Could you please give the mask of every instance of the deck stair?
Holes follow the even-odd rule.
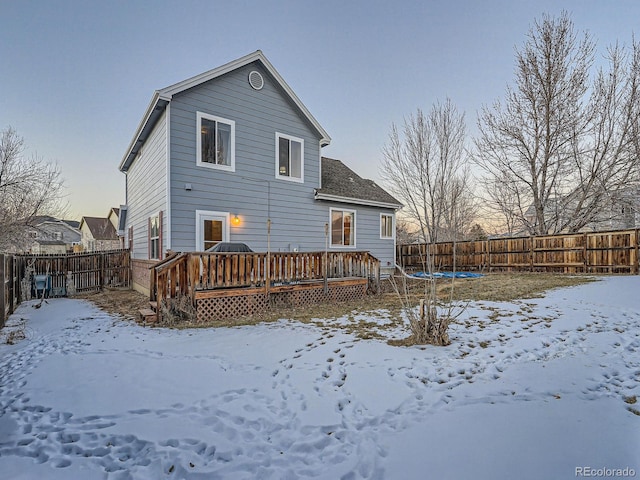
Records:
[[[144,325],[156,323],[158,321],[157,306],[157,301],[149,301],[149,308],[143,308],[139,310],[139,316],[140,314],[139,322]]]

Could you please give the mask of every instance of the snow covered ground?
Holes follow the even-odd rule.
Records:
[[[381,340],[358,340],[340,325],[375,320],[385,336],[400,338],[407,333],[384,328],[385,312],[370,318],[355,313],[319,326],[284,321],[245,327],[178,331],[143,327],[113,318],[81,300],[55,299],[35,310],[30,303],[22,304],[9,321],[14,324],[26,319],[27,339],[14,345],[0,344],[0,478],[5,479],[354,479],[574,479],[589,473],[640,475],[640,403],[628,403],[640,395],[640,277],[608,277],[587,285],[550,292],[544,299],[500,303],[482,302],[471,304],[451,329],[451,347],[391,347]]]

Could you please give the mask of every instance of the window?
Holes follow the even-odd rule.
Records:
[[[62,232],[54,232],[54,240],[62,240],[63,237]]]
[[[160,259],[160,220],[159,215],[149,218],[149,259]]]
[[[235,123],[236,122],[200,112],[197,112],[197,165],[202,166],[230,171],[235,171]]]
[[[387,214],[380,214],[380,239],[390,239],[394,238],[394,234],[393,215]]]
[[[276,178],[300,182],[304,182],[304,162],[303,158],[304,146],[304,140],[302,139],[282,134],[276,133]]]
[[[330,213],[331,219],[331,231],[330,235],[331,239],[331,246],[346,247],[355,247],[355,211],[345,210],[331,209]]]

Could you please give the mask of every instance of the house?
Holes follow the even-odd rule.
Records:
[[[121,248],[122,242],[116,231],[118,221],[117,216],[114,220],[112,216],[117,209],[111,209],[108,217],[93,217],[83,216],[80,223],[82,250],[88,252],[112,250]]]
[[[30,253],[37,254],[64,254],[73,250],[74,246],[80,244],[81,236],[78,226],[78,221],[62,220],[49,216],[41,216],[35,218],[33,224],[28,233],[30,241]]]
[[[380,260],[383,269],[392,270],[395,264],[395,212],[403,205],[375,183],[361,178],[341,161],[322,157],[321,150],[330,143],[330,137],[260,50],[229,63],[155,92],[118,167],[126,176],[126,205],[121,210],[121,224],[134,260],[161,260],[167,250],[186,252],[206,250],[221,241],[244,242],[255,251],[323,251],[326,245],[330,251],[368,251]]]

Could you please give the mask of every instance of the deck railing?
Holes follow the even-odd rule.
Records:
[[[233,253],[208,253],[202,252],[174,253],[152,268],[150,291],[151,299],[160,303],[166,299],[184,295],[194,299],[196,291],[237,287],[264,287],[267,292],[273,285],[292,284],[310,281],[352,277],[368,278],[373,289],[378,289],[380,274],[379,260],[367,252],[319,252]]]

